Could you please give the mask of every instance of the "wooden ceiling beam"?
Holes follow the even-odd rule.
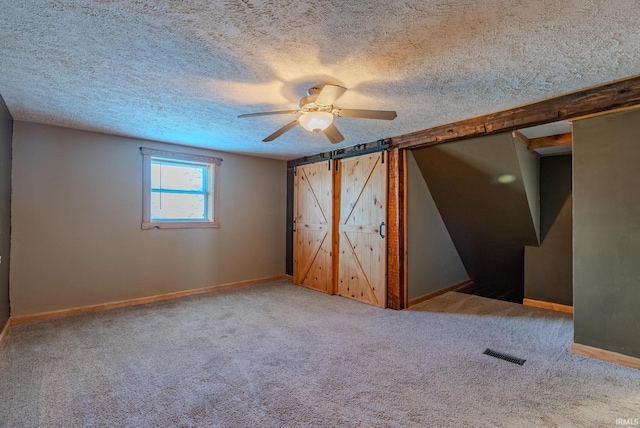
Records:
[[[526,128],[533,126],[581,117],[621,108],[640,105],[640,76],[634,76],[625,79],[554,97],[541,101],[514,108],[438,126],[391,138],[391,146],[405,149],[427,147],[449,142],[480,136]]]
[[[567,133],[563,134],[529,139],[528,142],[528,148],[532,150],[551,147],[567,145],[572,145],[572,133]]]

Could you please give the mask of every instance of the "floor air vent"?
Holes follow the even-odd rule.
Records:
[[[525,362],[526,360],[511,356],[510,355],[498,352],[492,350],[487,348],[483,353],[484,354],[497,358],[513,363],[517,364],[522,366]]]

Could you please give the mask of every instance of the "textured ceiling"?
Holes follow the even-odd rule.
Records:
[[[640,1],[634,0],[551,0],[534,2],[521,0],[374,0],[366,1],[273,0],[269,1],[149,0],[1,0],[0,5],[0,92],[15,119],[276,158],[289,159],[398,135],[543,99],[551,96],[637,74],[640,66]],[[316,83],[341,84],[349,89],[334,105],[346,108],[397,110],[395,121],[337,118],[335,122],[346,141],[332,146],[323,134],[313,134],[297,127],[269,144],[260,140],[293,119],[289,115],[238,119],[240,113],[297,108],[298,99]]]

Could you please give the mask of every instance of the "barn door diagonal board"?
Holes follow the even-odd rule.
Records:
[[[294,179],[294,222],[295,226],[294,237],[294,283],[324,292],[331,292],[333,280],[332,239],[328,237],[332,232],[333,193],[332,172],[327,169],[325,162],[316,164],[311,164],[298,167]]]
[[[375,285],[371,283],[366,271],[370,271],[371,266],[366,266],[366,270],[362,265],[360,260],[367,260],[356,252],[357,245],[354,245],[347,232],[341,234],[343,254],[346,256],[339,261],[345,264],[351,270],[350,274],[354,276],[351,281],[347,281],[346,290],[347,296],[359,300],[363,300],[376,306],[380,306],[380,302],[375,291]],[[359,280],[354,281],[355,277]],[[355,238],[353,241],[357,242]]]
[[[322,183],[316,182],[315,178],[316,174],[311,174],[311,179],[303,167],[300,172],[305,177],[301,179],[301,183],[306,187],[307,196],[311,199],[312,204],[318,211],[317,213],[322,220],[320,223],[323,224],[327,224],[329,223],[323,209],[323,207],[316,194],[313,186],[316,185],[322,191]],[[318,177],[319,182],[323,177]]]
[[[386,221],[387,175],[386,164],[382,163],[380,153],[373,154],[340,160],[340,220],[338,226],[339,253],[338,262],[338,278],[337,291],[340,295],[381,307],[386,307],[386,238],[383,227]]]
[[[365,187],[376,169],[376,165],[380,160],[380,156],[374,156],[373,159],[360,159],[347,163],[351,168],[346,175],[347,179],[351,179],[354,181],[344,183],[344,189],[341,185],[342,193],[346,198],[341,206],[340,224],[346,224],[352,214]],[[366,175],[366,178],[362,178]]]
[[[308,234],[312,236],[310,237],[308,245],[304,248],[309,251],[305,255],[306,262],[304,266],[297,272],[297,276],[293,276],[295,277],[297,282],[303,283],[307,277],[314,263],[322,264],[322,261],[318,260],[318,256],[323,257],[320,253],[323,244],[326,239],[328,233],[326,232],[319,236],[316,234]],[[301,235],[305,232],[300,231]],[[317,276],[315,279],[318,280]],[[315,242],[312,240],[315,239]]]

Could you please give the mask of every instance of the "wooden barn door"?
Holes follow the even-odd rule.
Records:
[[[383,153],[376,153],[341,160],[337,169],[340,205],[339,210],[338,239],[339,245],[337,294],[380,307],[386,307],[386,269],[387,265],[386,248],[387,180],[387,164],[383,162]]]
[[[332,172],[328,168],[328,162],[321,162],[297,167],[294,182],[294,283],[328,293],[333,293],[332,244]]]

